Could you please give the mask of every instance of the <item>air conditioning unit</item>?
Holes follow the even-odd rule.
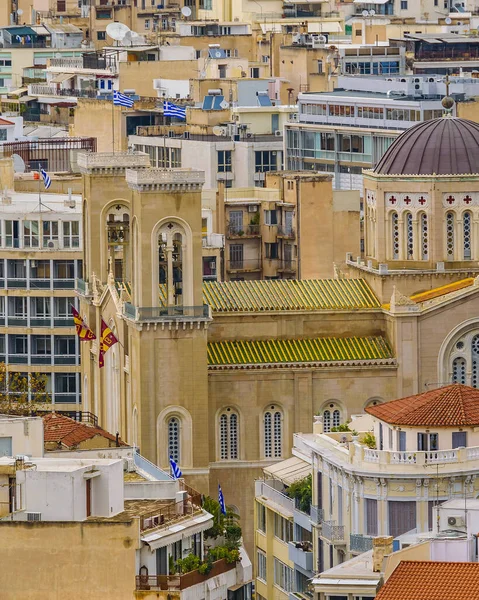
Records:
[[[283,133],[282,130],[276,130],[274,133],[275,136],[278,137],[282,137]]]
[[[458,527],[463,527],[465,526],[464,519],[461,517],[454,516],[450,516],[447,518],[447,522],[449,526]]]
[[[55,250],[59,248],[58,240],[50,240],[49,242],[48,240],[47,247],[48,249]]]
[[[136,471],[136,467],[135,462],[133,458],[126,458],[125,460],[124,458],[124,463],[125,471],[131,473],[129,472],[134,472]]]
[[[41,521],[41,513],[39,512],[30,512],[28,513],[27,514],[27,521],[32,521],[30,522],[37,521]]]
[[[216,269],[216,262],[217,261],[213,260],[209,262],[209,268],[212,269]]]
[[[256,205],[249,205],[248,208],[248,212],[253,213],[259,212],[258,211],[258,206]]]

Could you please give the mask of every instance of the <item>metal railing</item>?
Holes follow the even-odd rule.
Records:
[[[296,236],[295,230],[292,228],[284,228],[286,227],[280,225],[279,227],[278,225],[278,237],[282,237],[290,239],[294,239]]]
[[[241,259],[239,260],[232,260],[228,261],[227,266],[227,271],[257,271],[261,270],[261,263],[260,259]]]
[[[311,505],[310,509],[310,513],[311,521],[316,524],[321,524],[324,520],[324,509],[314,505]]]
[[[373,545],[373,537],[360,534],[350,534],[350,552],[359,553],[367,552],[372,549]]]
[[[136,321],[152,321],[189,318],[200,319],[210,318],[210,310],[208,305],[196,306],[184,306],[180,305],[176,306],[148,307],[136,307],[129,303],[125,303],[124,308],[124,315],[129,318]]]
[[[51,96],[70,97],[74,97],[97,98],[98,94],[98,90],[94,89],[81,89],[59,88],[45,84],[28,84],[28,94],[32,96]]]
[[[323,537],[333,543],[339,543],[344,542],[345,534],[345,529],[343,525],[337,525],[335,521],[322,521],[322,537]]]
[[[256,237],[261,235],[260,228],[260,224],[249,224],[242,227],[235,225],[229,225],[227,231],[227,238],[234,238],[249,237],[251,236]]]
[[[198,584],[229,571],[235,569],[236,565],[235,563],[228,564],[224,558],[213,563],[212,567],[208,574],[204,575],[200,574],[198,569],[185,574],[167,575],[159,575],[151,576],[146,574],[136,576],[136,590],[162,590],[166,591],[173,590],[183,590]]]
[[[202,236],[202,248],[224,248],[225,244],[225,235],[216,233],[213,233]]]
[[[294,502],[292,498],[290,498],[278,490],[272,487],[265,482],[258,479],[255,483],[255,496],[263,496],[270,499],[277,504],[288,510],[293,511],[294,507]]]

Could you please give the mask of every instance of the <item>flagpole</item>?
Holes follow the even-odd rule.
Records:
[[[114,90],[112,90],[113,97],[112,102],[112,138],[113,154],[115,154],[115,135],[114,131],[115,127],[114,120]]]

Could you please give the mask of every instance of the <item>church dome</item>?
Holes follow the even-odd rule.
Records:
[[[387,175],[448,175],[479,174],[479,123],[450,116],[426,121],[410,128],[400,135],[389,148],[374,169],[375,173]]]

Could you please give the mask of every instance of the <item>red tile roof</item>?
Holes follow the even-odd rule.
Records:
[[[0,125],[14,125],[14,123],[10,121],[6,120],[2,118],[0,118]]]
[[[454,384],[412,396],[365,408],[367,412],[381,420],[394,425],[415,426],[452,427],[459,426],[479,426],[479,390],[465,385]]]
[[[479,563],[455,562],[408,561],[401,561],[376,596],[376,600],[479,600]]]
[[[100,436],[114,442],[116,441],[116,437],[98,426],[92,426],[78,422],[66,416],[53,412],[43,416],[44,430],[44,442],[55,442],[66,448],[71,448],[75,447],[79,444],[96,436]],[[125,445],[121,440],[120,445]]]

